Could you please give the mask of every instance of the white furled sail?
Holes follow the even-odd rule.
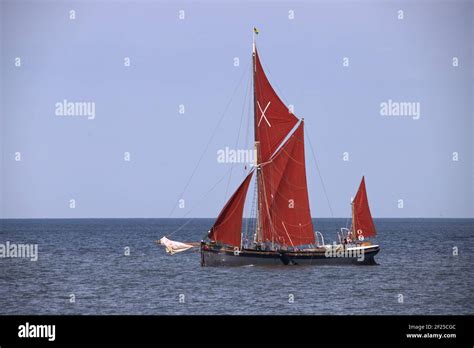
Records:
[[[166,249],[166,252],[172,255],[179,252],[185,251],[193,247],[193,245],[186,244],[181,242],[172,241],[165,237],[162,237],[159,241],[158,240],[159,244],[164,245]]]

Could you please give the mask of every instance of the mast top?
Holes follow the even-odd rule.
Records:
[[[253,30],[253,51],[254,55],[256,51],[256,35],[260,34],[259,33],[259,31],[254,25]]]

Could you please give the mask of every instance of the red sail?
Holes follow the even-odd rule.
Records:
[[[289,110],[286,106],[280,99],[269,82],[262,67],[257,51],[255,49],[254,93],[255,91],[255,140],[259,142],[258,157],[258,163],[265,162],[269,160],[272,155],[296,124],[298,120]]]
[[[304,125],[303,120],[298,127],[268,163],[262,165],[259,178],[260,206],[260,214],[263,242],[273,242],[288,246],[296,246],[310,244],[315,242],[308,197],[305,163],[304,144]]]
[[[353,212],[352,231],[356,233],[356,236],[362,235],[364,237],[368,237],[375,236],[376,232],[375,228],[369,207],[367,195],[366,193],[365,178],[363,177],[361,182],[357,193],[353,201]]]
[[[251,178],[253,174],[252,170],[226,204],[219,215],[208,235],[211,240],[221,242],[221,243],[240,247],[241,241],[243,210],[246,196]]]

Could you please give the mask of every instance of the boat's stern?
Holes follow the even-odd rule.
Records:
[[[362,251],[363,259],[359,261],[358,259],[358,263],[368,265],[375,265],[377,264],[374,257],[380,250],[380,246],[375,244],[371,244],[367,245],[362,245],[355,247]]]

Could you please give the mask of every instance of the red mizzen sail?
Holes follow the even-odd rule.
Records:
[[[371,214],[366,193],[365,178],[363,177],[361,182],[357,193],[353,201],[353,212],[352,231],[356,233],[356,236],[362,235],[364,237],[371,237],[376,235],[376,231]]]
[[[240,247],[241,241],[243,210],[244,204],[250,181],[254,172],[252,170],[248,175],[226,204],[219,215],[209,233],[209,238],[214,241],[216,241],[233,246]]]
[[[290,112],[286,105],[280,99],[269,82],[262,67],[257,51],[255,48],[254,67],[254,74],[255,130],[255,139],[259,144],[258,155],[258,163],[268,161],[272,155],[296,124],[298,122],[298,118]]]
[[[310,211],[307,187],[304,147],[304,123],[302,120],[298,127],[267,164],[262,164],[259,177],[260,215],[263,242],[274,242],[288,246],[295,246],[309,244],[314,244],[315,240]]]

